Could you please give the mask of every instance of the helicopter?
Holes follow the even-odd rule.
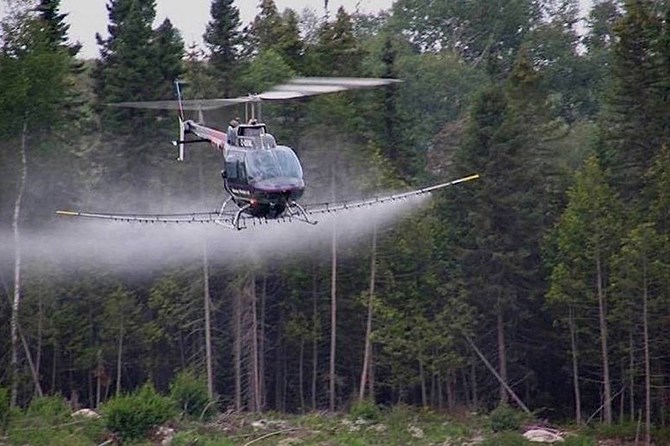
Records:
[[[266,92],[233,98],[185,100],[182,96],[182,81],[174,81],[177,100],[126,102],[107,104],[111,106],[156,109],[176,109],[178,113],[179,137],[171,143],[178,148],[178,161],[185,160],[185,145],[197,143],[209,143],[221,152],[223,164],[221,174],[226,195],[221,206],[217,211],[199,212],[180,214],[123,214],[84,212],[61,210],[56,214],[64,216],[103,219],[121,221],[179,223],[211,222],[237,230],[274,221],[285,221],[298,220],[312,225],[318,223],[312,218],[316,215],[378,204],[424,194],[449,186],[478,178],[476,174],[428,187],[408,192],[352,202],[326,203],[304,208],[298,201],[304,193],[305,185],[301,163],[294,151],[289,146],[278,144],[261,119],[261,103],[293,100],[315,95],[333,93],[354,89],[382,87],[400,82],[396,79],[372,78],[299,77],[277,86]],[[241,104],[245,105],[245,122],[235,117],[225,131],[204,124],[203,111]],[[198,121],[186,118],[185,111],[197,111]]]

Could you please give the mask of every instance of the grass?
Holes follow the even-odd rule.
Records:
[[[347,414],[310,413],[301,416],[276,413],[251,414],[247,413],[232,413],[220,414],[207,423],[188,420],[170,422],[176,433],[171,445],[176,446],[242,446],[250,442],[254,446],[328,446],[435,445],[461,446],[477,440],[481,446],[527,446],[532,444],[515,431],[492,432],[490,417],[468,414],[455,416],[403,406],[399,406],[392,409],[375,412],[367,408]],[[110,434],[102,420],[74,419],[60,411],[57,403],[47,401],[32,409],[12,413],[4,436],[0,435],[0,445],[65,446],[84,446],[101,444]],[[570,429],[574,434],[567,437],[564,446],[597,446],[597,439],[612,438],[629,439],[632,426],[623,425],[610,427],[598,426],[580,430]],[[142,439],[123,443],[128,446],[148,446],[157,444],[155,440]]]

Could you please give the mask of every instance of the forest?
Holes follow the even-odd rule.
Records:
[[[670,422],[670,2],[663,0],[596,0],[586,18],[580,18],[577,0],[438,1],[396,0],[390,10],[374,14],[328,9],[328,2],[303,11],[279,10],[273,0],[259,0],[255,20],[243,24],[234,0],[213,0],[201,42],[186,42],[168,19],[155,26],[156,0],[107,0],[108,33],[97,35],[98,59],[82,59],[59,0],[14,0],[0,30],[0,286],[0,401],[19,408],[42,396],[62,396],[74,408],[97,408],[148,383],[164,393],[183,372],[201,378],[218,410],[293,413],[345,411],[360,400],[386,407],[404,405],[444,412],[488,411],[505,404],[556,422],[615,424],[639,420],[646,435]],[[178,162],[170,143],[178,130],[175,112],[110,107],[114,102],[174,99],[174,79],[184,80],[186,98],[232,97],[265,90],[296,76],[385,77],[403,81],[380,89],[351,91],[263,107],[263,118],[278,141],[295,149],[302,162],[307,185],[305,203],[365,197],[413,189],[477,173],[480,179],[433,193],[431,198],[353,217],[325,219],[313,237],[300,223],[264,227],[256,232],[66,220],[55,216],[59,208],[111,212],[164,212],[216,208],[222,199],[220,155],[208,145],[189,145],[186,162]],[[206,123],[222,128],[245,107],[206,112]]]

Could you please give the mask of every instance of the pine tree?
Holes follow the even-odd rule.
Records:
[[[640,206],[639,195],[644,187],[645,174],[648,170],[655,156],[661,149],[663,142],[667,142],[669,127],[666,122],[668,114],[667,98],[661,92],[663,82],[668,76],[659,57],[658,43],[661,27],[661,21],[654,9],[652,2],[641,0],[630,0],[625,3],[625,14],[615,27],[617,39],[614,48],[614,59],[612,69],[614,83],[608,109],[601,121],[605,137],[604,164],[612,173],[617,189],[621,194],[622,199],[636,203]]]
[[[255,18],[245,38],[246,44],[245,55],[252,56],[268,50],[274,50],[294,71],[299,71],[302,65],[301,60],[303,52],[303,45],[300,35],[298,15],[290,8],[280,14],[273,0],[261,0],[259,5],[260,11]]]
[[[109,37],[105,39],[97,35],[101,55],[94,72],[97,100],[100,108],[102,130],[108,144],[101,156],[106,167],[107,179],[119,183],[122,187],[135,186],[141,190],[147,190],[149,174],[146,169],[164,156],[155,157],[155,142],[162,138],[158,132],[160,128],[157,112],[108,106],[104,104],[126,101],[154,100],[170,98],[174,81],[182,72],[183,43],[178,33],[167,20],[155,32],[151,27],[155,14],[155,1],[125,0],[111,0],[107,7],[110,21],[108,27]],[[141,202],[141,197],[134,195]]]
[[[235,70],[239,62],[238,47],[242,42],[239,28],[241,24],[238,8],[233,5],[233,0],[213,0],[210,9],[211,20],[209,21],[203,38],[211,53],[210,62],[215,73],[219,77],[223,95],[227,97],[231,95]]]
[[[23,201],[28,180],[28,168],[29,150],[43,142],[48,131],[56,127],[64,121],[60,108],[66,95],[67,85],[66,81],[71,61],[71,55],[64,50],[53,47],[51,37],[43,23],[28,12],[21,10],[3,24],[4,38],[0,52],[0,81],[3,86],[3,93],[0,97],[0,133],[5,141],[12,141],[1,151],[13,150],[17,147],[18,169],[12,219],[14,258],[14,285],[10,325],[11,347],[10,371],[11,393],[11,405],[16,406],[18,400],[19,366],[18,352],[19,348],[19,311],[23,293],[21,238]],[[39,382],[34,385],[39,388]]]
[[[601,370],[603,386],[603,413],[605,422],[609,424],[613,421],[612,406],[612,394],[609,357],[610,343],[608,332],[608,306],[607,291],[610,281],[610,267],[621,233],[622,208],[617,198],[607,183],[596,157],[591,157],[586,163],[583,169],[576,174],[575,183],[568,193],[568,204],[557,225],[558,261],[553,271],[550,294],[557,298],[561,296],[572,296],[572,300],[565,301],[572,311],[577,311],[585,305],[578,301],[588,302],[588,311],[597,315],[599,323],[599,344],[601,356]],[[579,322],[573,318],[571,323]]]
[[[318,42],[310,51],[311,55],[309,69],[311,75],[348,76],[356,76],[360,74],[363,52],[353,32],[353,24],[350,16],[341,6],[337,12],[334,22],[325,22],[319,31]]]

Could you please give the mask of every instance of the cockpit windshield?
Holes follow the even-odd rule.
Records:
[[[303,175],[302,169],[298,159],[294,152],[290,148],[283,146],[278,146],[272,149],[260,150],[255,150],[247,152],[245,161],[249,180],[254,181],[263,181],[271,178],[286,177],[302,179]]]

